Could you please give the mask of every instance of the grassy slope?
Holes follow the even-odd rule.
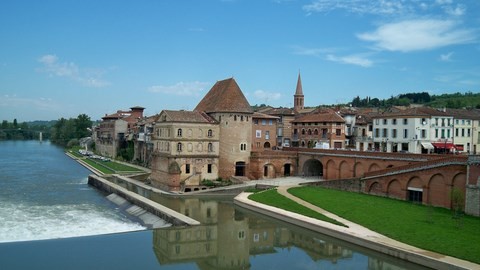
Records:
[[[274,189],[255,193],[249,196],[249,200],[250,199],[257,202],[276,207],[283,209],[306,216],[317,219],[332,223],[341,226],[345,226],[344,224],[319,213],[299,204],[291,200],[280,194]]]
[[[389,237],[414,246],[474,262],[480,264],[480,218],[469,216],[464,216],[460,218],[453,218],[451,210],[415,204],[408,202],[367,195],[313,187],[289,188],[290,193],[339,216]]]

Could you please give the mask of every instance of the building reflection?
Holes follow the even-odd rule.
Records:
[[[318,238],[313,233],[298,233],[279,226],[272,222],[251,216],[246,216],[241,212],[234,209],[231,202],[207,201],[199,199],[187,199],[181,205],[177,205],[180,212],[201,222],[203,225],[187,227],[174,227],[158,229],[153,231],[153,246],[155,254],[161,265],[194,262],[201,269],[250,269],[250,256],[272,253],[276,253],[278,249],[296,247],[304,251],[314,261],[327,260],[332,263],[352,257],[353,251]]]

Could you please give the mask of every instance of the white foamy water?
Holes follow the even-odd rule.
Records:
[[[34,141],[0,141],[0,193],[0,242],[24,241],[106,234],[142,230],[147,228],[129,217],[108,200],[105,195],[87,184],[87,177],[90,172],[64,154],[63,149],[47,142],[41,143]]]
[[[95,235],[133,231],[142,230],[146,229],[142,225],[133,222],[125,217],[123,218],[112,209],[106,210],[102,209],[98,209],[93,205],[85,205],[87,204],[75,205],[33,206],[22,204],[13,205],[8,203],[0,203],[0,242],[8,242],[37,240]]]

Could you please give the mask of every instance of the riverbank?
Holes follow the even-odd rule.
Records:
[[[463,260],[417,248],[394,240],[337,216],[298,198],[288,193],[287,189],[292,186],[280,186],[277,191],[286,197],[327,216],[346,224],[348,228],[311,218],[274,207],[258,203],[248,199],[249,193],[242,193],[234,199],[235,204],[244,208],[251,210],[318,232],[376,251],[404,260],[435,269],[480,269],[480,265]]]

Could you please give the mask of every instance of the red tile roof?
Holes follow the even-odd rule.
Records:
[[[293,122],[299,123],[304,122],[342,122],[344,123],[345,121],[341,116],[334,111],[330,109],[319,109],[307,114],[303,114],[297,117]]]
[[[229,79],[218,81],[198,104],[194,111],[203,111],[207,113],[222,112],[254,113],[250,105],[236,82],[233,78],[229,78]]]

